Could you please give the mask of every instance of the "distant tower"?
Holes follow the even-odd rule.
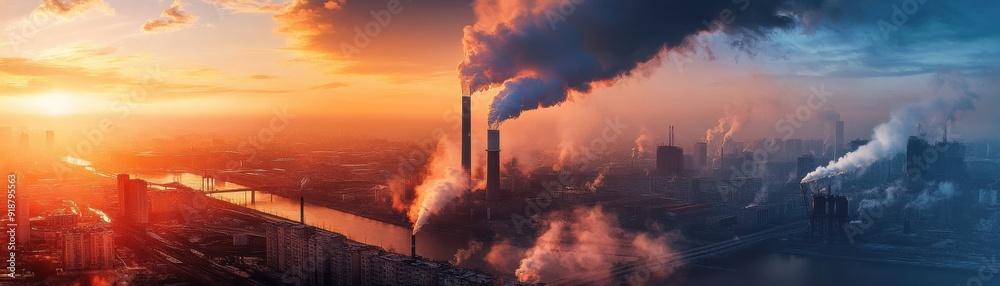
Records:
[[[29,138],[28,134],[22,132],[21,136],[20,134],[18,149],[22,151],[27,151],[29,148]]]
[[[807,174],[815,170],[817,166],[815,159],[812,155],[804,155],[797,158],[797,179],[795,180],[800,180],[804,178]]]
[[[126,214],[126,192],[130,178],[129,174],[118,174],[116,178],[117,178],[118,199],[118,219],[125,218]]]
[[[836,158],[840,158],[845,154],[844,149],[844,121],[838,120],[835,123],[835,143],[834,149]]]
[[[463,95],[462,98],[462,166],[467,175],[471,175],[471,167],[472,163],[471,154],[472,149],[471,148],[471,96],[467,95]]]
[[[55,145],[55,139],[54,137],[55,135],[54,131],[46,131],[46,136],[45,147],[47,152],[51,152],[54,151]]]
[[[700,168],[705,168],[707,165],[707,142],[695,142],[695,150],[697,158],[696,157],[697,167]]]
[[[673,175],[680,175],[683,171],[683,150],[679,147],[673,146],[674,138],[673,126],[670,126],[669,145],[667,146],[657,146],[656,165],[657,174],[670,176]]]
[[[125,192],[125,214],[129,221],[135,224],[144,225],[148,223],[149,208],[148,191],[148,184],[146,181],[139,179],[129,179]]]
[[[487,141],[488,145],[487,152],[487,174],[486,197],[488,199],[499,194],[500,182],[500,132],[496,129],[489,129],[487,135]]]

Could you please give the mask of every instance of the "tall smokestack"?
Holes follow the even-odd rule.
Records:
[[[486,196],[488,200],[491,195],[497,195],[500,187],[500,132],[496,129],[488,129],[487,168],[487,175]]]
[[[417,257],[416,250],[416,236],[415,234],[411,234],[411,257],[415,258]]]
[[[304,196],[300,196],[300,222],[301,224],[305,224],[304,217]]]
[[[835,147],[835,155],[837,159],[844,155],[844,121],[838,120],[835,123],[835,143],[834,141]]]
[[[471,96],[467,95],[463,95],[462,98],[462,166],[467,175],[471,175],[471,165],[472,164],[471,153]]]

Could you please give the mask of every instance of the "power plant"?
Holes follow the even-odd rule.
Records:
[[[462,165],[463,169],[467,175],[471,175],[471,167],[472,163],[471,154],[472,149],[471,144],[471,95],[463,95],[462,98],[462,151]]]
[[[662,176],[673,176],[682,175],[684,168],[683,149],[674,145],[674,126],[669,126],[669,137],[667,146],[658,146],[656,154],[656,173]]]
[[[492,128],[487,131],[487,173],[486,196],[487,200],[492,199],[500,193],[500,169],[501,165],[500,156],[500,133],[498,129]]]

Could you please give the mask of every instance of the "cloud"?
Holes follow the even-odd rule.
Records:
[[[215,5],[218,5],[227,10],[238,13],[278,13],[283,9],[284,5],[282,4],[276,4],[269,0],[203,0],[204,2]]]
[[[287,4],[274,17],[278,24],[278,33],[288,36],[288,48],[312,63],[319,64],[330,71],[344,74],[381,75],[393,78],[404,78],[408,81],[432,78],[453,78],[455,64],[461,60],[461,47],[462,27],[473,21],[473,16],[467,0],[381,1],[337,0],[296,0]],[[389,3],[398,3],[390,8]]]
[[[183,9],[186,5],[179,0],[174,0],[170,7],[163,11],[160,18],[147,20],[141,27],[142,31],[149,33],[154,33],[163,32],[176,29],[182,27],[190,26],[198,21],[198,17],[193,15]]]
[[[43,0],[41,4],[32,13],[33,18],[43,15],[55,15],[65,19],[72,19],[84,15],[89,12],[95,10],[100,11],[108,15],[114,15],[115,11],[108,3],[103,0]]]
[[[339,82],[332,82],[334,83],[325,84],[311,87],[310,89],[317,90],[333,89],[348,86],[348,84],[347,83]]]
[[[256,80],[265,80],[278,78],[278,76],[268,75],[252,75],[248,78]]]

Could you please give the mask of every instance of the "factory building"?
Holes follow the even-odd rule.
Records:
[[[683,174],[684,170],[684,158],[683,149],[674,145],[674,127],[670,125],[669,145],[665,146],[658,146],[656,153],[656,171],[659,176],[679,176]]]
[[[941,142],[934,144],[930,144],[921,137],[911,136],[908,141],[906,152],[906,174],[913,187],[919,187],[923,182],[934,181],[961,181],[966,177],[967,171],[965,163],[965,147],[962,143],[948,142]]]

